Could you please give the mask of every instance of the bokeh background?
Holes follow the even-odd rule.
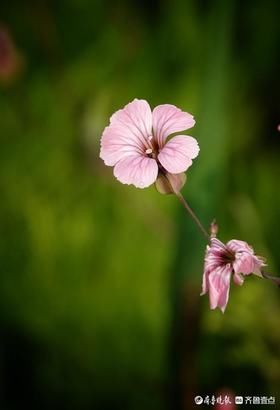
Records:
[[[220,238],[225,241],[234,238],[246,240],[268,260],[270,273],[280,274],[279,230],[280,226],[279,155],[279,51],[280,39],[279,4],[278,0],[218,1],[185,0],[173,1],[38,0],[12,1],[0,3],[0,194],[0,410],[28,409],[123,409],[192,409],[194,395],[217,394],[221,391],[250,395],[275,396],[280,409],[280,290],[270,282],[253,277],[248,278],[242,288],[232,287],[226,314],[209,310],[207,297],[200,297],[205,242],[193,222],[173,197],[159,195],[154,188],[143,190],[119,184],[99,158],[100,136],[112,113],[136,97],[148,99],[152,107],[162,103],[174,104],[195,115],[197,125],[189,132],[198,139],[202,152],[189,171],[184,194],[207,227],[215,216],[220,226]]]

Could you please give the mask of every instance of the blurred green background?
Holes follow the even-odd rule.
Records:
[[[275,396],[280,409],[280,290],[270,282],[249,277],[242,288],[232,287],[226,314],[209,310],[208,297],[199,298],[205,243],[193,222],[172,196],[161,196],[152,188],[141,190],[118,183],[99,158],[99,140],[111,114],[136,97],[147,99],[152,106],[168,102],[194,114],[198,125],[189,132],[198,139],[202,151],[189,172],[184,194],[207,227],[215,216],[220,226],[220,238],[225,241],[233,238],[246,240],[269,261],[269,272],[280,273],[279,237],[280,203],[279,178],[279,51],[280,39],[279,4],[278,0],[218,1],[167,1],[37,0],[11,1],[0,4],[0,194],[0,410],[13,410],[27,406],[31,409],[130,409],[192,409],[195,394],[215,394],[222,390],[239,394]]]

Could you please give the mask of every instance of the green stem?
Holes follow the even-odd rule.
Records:
[[[182,196],[181,192],[174,187],[172,183],[172,180],[169,179],[168,174],[163,174],[163,176],[166,180],[171,190],[177,197],[187,211],[198,226],[204,237],[206,237],[206,238],[208,242],[211,238],[207,231],[203,226],[199,219],[191,208],[188,204],[184,197]]]
[[[270,280],[275,283],[279,288],[280,286],[280,278],[278,277],[272,276],[262,271],[261,274],[262,272],[262,277],[266,279]]]
[[[199,219],[189,205],[185,199],[180,192],[175,192],[174,190],[175,195],[177,196],[179,200],[195,222],[204,236],[209,240],[210,238],[209,234],[208,234],[206,229],[203,226]]]

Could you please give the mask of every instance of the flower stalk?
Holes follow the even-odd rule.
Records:
[[[197,225],[201,232],[208,241],[210,238],[210,237],[206,230],[203,226],[199,219],[189,205],[181,193],[182,192],[175,192],[175,194],[184,207],[190,215],[194,221]]]
[[[268,274],[267,273],[262,271],[261,273],[263,278],[269,280],[270,280],[279,287],[280,287],[280,277],[273,276]]]

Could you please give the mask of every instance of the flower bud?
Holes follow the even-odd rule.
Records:
[[[217,222],[216,224],[216,220],[214,219],[211,224],[210,227],[210,235],[212,238],[216,237],[218,232],[218,227],[219,229]]]
[[[186,175],[185,173],[175,174],[165,173],[167,174],[160,173],[159,174],[155,183],[155,186],[158,192],[162,194],[173,194],[180,191],[184,185],[186,181]]]

